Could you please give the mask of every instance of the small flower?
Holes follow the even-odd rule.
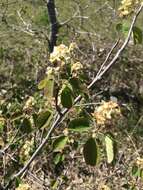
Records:
[[[54,68],[55,73],[59,73],[60,69],[60,67],[55,67],[57,68]]]
[[[110,186],[104,185],[103,184],[100,188],[100,190],[112,190],[108,187]]]
[[[137,157],[136,164],[141,167],[143,167],[143,158]]]
[[[67,136],[68,136],[69,133],[68,128],[65,128],[63,132],[64,135]]]
[[[77,48],[77,44],[74,42],[72,42],[69,47],[69,50],[70,52]]]
[[[53,67],[47,67],[46,72],[46,73],[48,76],[53,74]]]
[[[31,112],[33,108],[34,104],[35,106],[35,101],[34,97],[30,96],[29,97],[27,101],[26,101],[24,106],[23,109],[25,111]]]

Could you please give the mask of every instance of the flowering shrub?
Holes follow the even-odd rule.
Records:
[[[62,44],[55,46],[51,55],[47,54],[47,46],[45,47],[44,54],[37,59],[37,54],[41,54],[41,50],[34,54],[26,49],[27,54],[18,58],[15,53],[9,58],[12,72],[10,72],[11,89],[8,91],[2,90],[0,101],[0,157],[2,158],[0,162],[0,169],[3,179],[0,176],[0,184],[8,189],[13,189],[13,185],[18,190],[29,190],[32,188],[26,183],[36,183],[50,189],[66,189],[66,187],[57,187],[62,185],[62,180],[65,180],[64,185],[68,184],[69,175],[73,172],[69,171],[74,169],[75,160],[79,171],[75,171],[78,176],[91,176],[92,170],[100,174],[101,178],[96,175],[96,181],[91,188],[90,186],[92,182],[89,183],[89,188],[96,189],[110,190],[112,181],[115,171],[116,179],[121,178],[126,170],[122,163],[126,166],[126,158],[125,151],[131,151],[126,147],[118,152],[119,148],[131,139],[132,145],[128,145],[135,148],[135,152],[138,156],[134,163],[135,167],[133,173],[137,178],[141,177],[143,161],[139,151],[137,153],[136,143],[132,139],[137,127],[141,124],[141,119],[136,123],[131,121],[129,138],[125,140],[128,126],[123,122],[121,108],[118,102],[118,98],[122,104],[122,94],[117,93],[116,102],[109,100],[110,92],[111,88],[111,95],[116,89],[113,82],[113,88],[109,86],[109,91],[104,91],[103,86],[109,83],[108,76],[105,80],[107,83],[100,82],[104,75],[118,59],[127,45],[129,40],[133,36],[135,44],[142,43],[142,30],[136,26],[134,21],[130,26],[126,18],[134,11],[141,1],[137,0],[122,0],[119,10],[120,16],[125,19],[118,19],[114,17],[115,13],[115,4],[106,2],[102,8],[95,6],[92,11],[92,4],[90,1],[89,6],[81,6],[72,20],[80,18],[80,25],[82,25],[82,29],[78,28],[70,34],[77,33],[72,39],[78,39],[78,32],[80,36],[87,35],[82,30],[86,31],[90,39],[90,47],[85,45],[87,40],[80,43],[81,51],[75,42],[68,45]],[[27,89],[33,87],[28,91],[28,96],[18,85],[18,81],[16,87],[11,75],[17,70],[14,70],[15,64],[20,63],[18,60],[24,59],[29,64],[27,68],[31,67],[29,62],[33,63],[35,68],[34,79],[36,78],[32,84],[27,86]],[[115,27],[114,20],[120,20],[113,35],[114,37],[118,35],[121,40],[115,44],[107,56],[100,68],[99,67],[100,62],[107,52],[106,39],[103,33],[107,33],[105,36],[111,37],[108,33],[109,26]],[[100,32],[102,36],[96,34],[100,28],[100,24],[94,29],[94,25],[87,22],[92,31],[88,28],[84,28],[85,19],[98,14],[100,11],[105,31]],[[42,28],[42,31],[37,33],[33,22],[31,22],[31,30],[34,26],[33,37],[37,44],[43,43],[40,38],[41,33],[42,40],[49,30]],[[134,74],[132,67],[121,57],[125,63],[122,69],[123,72],[126,65],[125,73]],[[27,10],[20,8],[19,12],[23,21],[28,18],[26,15]],[[1,48],[0,53],[2,58],[6,59],[11,50],[10,48],[5,54],[5,49]],[[129,90],[131,86],[123,82],[117,88],[123,87],[123,90]],[[47,67],[44,77],[39,70],[43,65]],[[102,15],[105,10],[112,20],[108,23],[108,19]],[[125,116],[130,117],[130,113],[125,100],[123,107],[128,109]],[[129,96],[127,92],[127,99],[136,101],[133,95]],[[92,167],[96,165],[96,169],[87,169],[85,163]],[[38,86],[39,90],[36,88],[37,82],[43,77]],[[87,9],[93,13],[89,14],[84,14]],[[115,83],[121,82],[115,76]],[[118,74],[125,75],[119,69]],[[137,74],[138,83],[141,76]],[[126,40],[122,41],[123,33]],[[23,71],[18,69],[18,75]],[[133,21],[138,18],[135,14]],[[44,7],[40,3],[37,7]],[[19,29],[23,26],[18,23]],[[117,54],[113,55],[118,47]],[[105,43],[99,45],[98,41]],[[19,179],[24,179],[22,184]],[[67,24],[67,32],[70,28]],[[141,101],[137,99],[137,105]],[[119,147],[115,146],[119,141]],[[120,188],[113,187],[113,189],[122,189]],[[57,41],[64,41],[64,38]],[[24,176],[28,177],[27,182]],[[95,21],[101,19],[91,19]],[[58,27],[63,27],[60,23]],[[128,180],[128,175],[124,177]],[[72,21],[73,28],[75,23]],[[81,183],[85,181],[82,178]],[[78,189],[87,189],[82,187]],[[80,6],[80,2],[76,5]],[[23,74],[19,77],[23,78]],[[27,77],[28,82],[30,77]],[[99,4],[103,3],[102,0]],[[14,92],[18,89],[17,93]]]
[[[83,72],[84,68],[82,64],[76,59],[75,54],[75,50],[77,49],[77,45],[74,43],[70,43],[69,47],[63,44],[60,45],[55,47],[53,53],[50,54],[50,58],[49,60],[51,64],[47,68],[46,72],[46,76],[39,84],[39,89],[44,89],[45,95],[50,103],[53,97],[57,99],[57,105],[61,102],[58,95],[61,95],[61,99],[64,100],[63,95],[66,96],[67,93],[71,103],[68,106],[72,107],[72,101],[73,97],[77,95],[76,92],[80,93],[81,91],[81,84]],[[54,92],[57,91],[56,97],[53,96],[55,96]],[[63,104],[67,107],[64,102]],[[68,102],[68,100],[65,101]]]

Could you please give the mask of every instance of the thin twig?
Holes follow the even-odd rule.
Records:
[[[78,11],[76,11],[73,16],[72,16],[63,22],[60,23],[60,27],[61,27],[67,24],[73,20],[73,19],[77,17]]]
[[[3,158],[3,183],[5,186],[5,182],[6,172],[6,153],[4,153]]]
[[[73,105],[76,107],[87,106],[89,106],[94,105],[92,106],[97,105],[101,105],[101,102],[93,102],[91,103],[79,104]]]
[[[97,74],[96,73],[96,77],[100,75],[100,74],[105,68],[105,66],[111,55],[114,50],[117,46],[120,40],[121,39],[118,39],[115,44],[114,44],[109,52],[106,57],[105,60],[101,66]]]

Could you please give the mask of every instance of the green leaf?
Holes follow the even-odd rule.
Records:
[[[24,118],[20,126],[20,131],[23,133],[30,133],[32,130],[32,128],[30,120],[28,118]]]
[[[18,187],[21,182],[22,184],[22,180],[18,177],[16,177],[15,180],[15,186]]]
[[[62,157],[61,153],[57,153],[54,157],[54,159],[53,160],[55,165],[57,165],[61,160],[61,155]]]
[[[73,104],[72,90],[67,86],[62,90],[61,95],[61,102],[63,106],[63,107],[67,108],[71,108]]]
[[[135,165],[132,167],[132,176],[137,177],[141,177],[139,175],[140,171],[139,167]]]
[[[118,23],[116,26],[117,33],[118,32],[124,34],[125,38],[127,36],[130,26],[129,22],[127,21],[122,22],[124,23]]]
[[[122,31],[125,36],[127,36],[130,26],[129,22],[128,21],[124,21],[122,27]]]
[[[122,31],[122,27],[123,27],[122,23],[118,23],[116,26],[116,28],[117,32],[121,32]]]
[[[40,81],[38,85],[38,89],[40,90],[45,88],[47,86],[48,78],[46,76],[46,78]]]
[[[134,165],[132,168],[132,172],[131,170],[132,174],[132,176],[137,177],[141,177],[139,178],[143,179],[143,172],[142,168],[137,166],[138,165]]]
[[[66,136],[61,136],[57,138],[53,143],[53,151],[56,152],[62,151],[65,147],[66,143],[67,145],[68,137]]]
[[[51,183],[52,190],[53,190],[57,189],[59,182],[58,180],[53,180]]]
[[[5,126],[5,123],[3,119],[2,121],[0,117],[0,136],[2,134]]]
[[[74,77],[69,80],[69,81],[74,91],[74,92],[79,94],[81,91],[81,82],[78,78]]]
[[[0,136],[2,134],[4,129],[4,124],[3,126],[0,122]]]
[[[143,34],[142,30],[138,27],[134,26],[133,29],[133,34],[134,44],[141,44],[143,40]]]
[[[88,139],[84,146],[83,151],[84,158],[87,165],[95,166],[97,164],[98,156],[98,151],[97,146],[95,140],[96,139],[91,138],[89,139]]]
[[[68,129],[76,132],[81,132],[86,131],[90,129],[90,124],[88,118],[80,117],[79,118],[71,120],[69,124]]]
[[[53,98],[54,90],[54,85],[55,81],[54,83],[54,78],[51,77],[49,80],[48,78],[47,85],[44,89],[44,95],[49,99],[47,100],[51,100],[52,96]]]
[[[126,183],[122,185],[123,188],[129,190],[130,190],[130,185],[127,183]]]
[[[51,75],[47,77],[41,81],[38,85],[38,89],[41,89],[39,90],[44,89],[44,94],[49,100],[53,97],[54,89],[54,77],[55,76]]]
[[[115,154],[114,147],[115,149],[113,138],[111,135],[112,134],[107,134],[105,137],[105,144],[106,148],[107,160],[108,163],[112,163],[113,159],[114,161]]]
[[[143,181],[143,168],[141,168],[140,171],[140,176]]]
[[[59,164],[58,163],[63,161],[64,159],[64,155],[59,152],[56,152],[55,156],[54,154],[54,159],[53,160],[55,165]]]
[[[41,127],[45,127],[46,124],[47,126],[49,122],[48,122],[51,117],[50,117],[52,114],[50,110],[46,110],[48,111],[41,112],[38,116],[36,120],[36,127],[41,128]]]

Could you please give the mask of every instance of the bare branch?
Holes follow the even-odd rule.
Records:
[[[103,63],[100,68],[97,74],[95,75],[98,76],[105,68],[105,66],[110,57],[114,50],[117,46],[119,42],[119,38],[117,41],[113,46],[107,55],[104,62]]]

